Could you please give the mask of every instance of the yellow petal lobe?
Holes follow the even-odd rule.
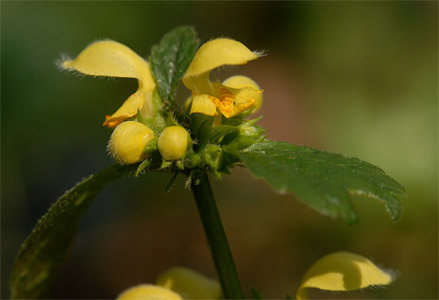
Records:
[[[355,254],[347,252],[337,252],[326,256],[314,263],[306,273],[297,291],[296,296],[297,300],[308,299],[306,289],[311,288],[317,288],[322,290],[335,291],[350,291],[364,288],[369,286],[378,285],[385,285],[390,284],[392,280],[392,276],[380,269],[365,257]]]
[[[132,117],[136,115],[143,106],[145,101],[145,96],[142,91],[138,90],[127,99],[122,105],[114,114],[107,118],[107,116],[103,126],[107,126],[111,128],[115,127],[113,124],[117,123]]]
[[[258,84],[253,80],[246,76],[238,75],[230,77],[223,82],[224,86],[233,88],[237,89],[250,88],[250,90],[247,90],[245,93],[249,93],[250,91],[250,95],[242,93],[241,96],[243,98],[251,98],[255,100],[254,106],[249,112],[253,113],[257,112],[260,108],[262,104],[263,99],[262,95],[262,91]]]
[[[118,296],[116,300],[184,300],[181,296],[174,292],[168,289],[154,285],[150,285],[144,284],[145,285],[140,285],[130,288],[123,292]]]
[[[108,145],[108,149],[112,157],[121,164],[132,164],[141,161],[148,155],[144,153],[144,149],[147,143],[153,139],[154,135],[153,131],[143,124],[135,121],[125,121],[116,127],[112,134]]]
[[[255,98],[259,92],[252,88],[248,88],[248,87],[240,89],[228,88],[215,82],[215,86],[219,86],[219,99],[214,99],[215,104],[226,118],[230,118],[235,116],[245,111],[254,106],[255,102]]]
[[[257,54],[249,50],[246,46],[239,42],[231,39],[223,38],[218,38],[205,43],[199,48],[194,58],[185,75],[183,80],[186,86],[186,80],[188,77],[195,76],[208,72],[218,67],[225,65],[242,65],[247,63],[247,62],[258,58]]]
[[[205,94],[201,94],[199,95],[194,95],[193,98],[191,106],[190,114],[195,113],[201,113],[205,115],[212,116],[216,115],[217,113],[217,106],[216,104],[218,100],[219,102],[218,98]]]
[[[199,273],[187,268],[179,267],[175,267],[162,274],[157,280],[156,284],[165,288],[170,289],[178,293],[185,299],[219,299],[221,296],[221,289],[219,284],[217,281],[210,279]]]
[[[104,121],[103,126],[106,126],[110,128],[114,128],[116,127],[124,121],[120,119],[115,119],[110,116],[111,115],[106,115],[105,119],[105,123]]]

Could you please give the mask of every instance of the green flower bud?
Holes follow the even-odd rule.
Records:
[[[112,134],[108,145],[108,149],[112,157],[121,164],[132,164],[143,160],[148,154],[144,153],[144,148],[154,137],[154,132],[142,123],[131,121],[125,121],[116,127]]]
[[[160,153],[163,158],[168,161],[179,160],[183,158],[186,154],[187,150],[191,143],[190,135],[183,127],[177,126],[169,126],[162,132],[158,140],[158,148]]]

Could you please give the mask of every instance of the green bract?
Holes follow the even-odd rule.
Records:
[[[400,217],[401,209],[398,197],[405,194],[404,188],[377,167],[358,159],[287,143],[268,140],[264,129],[256,124],[259,119],[246,119],[262,104],[262,91],[256,83],[248,78],[236,77],[222,83],[210,81],[209,72],[218,66],[244,64],[261,56],[258,52],[251,51],[239,42],[228,39],[216,39],[197,53],[199,42],[194,29],[188,25],[176,29],[165,35],[160,43],[152,48],[149,65],[128,48],[116,42],[96,42],[84,59],[65,62],[65,67],[87,70],[86,74],[94,74],[94,70],[87,69],[109,44],[112,50],[99,63],[100,70],[105,70],[104,75],[139,78],[139,93],[128,99],[123,111],[130,111],[123,115],[107,119],[110,127],[118,126],[109,147],[113,156],[128,166],[116,165],[88,177],[60,198],[39,221],[30,235],[23,244],[17,257],[11,279],[12,298],[37,298],[46,296],[49,285],[54,279],[56,268],[63,259],[70,240],[82,215],[101,188],[110,181],[126,176],[136,176],[146,170],[158,170],[187,176],[187,185],[192,188],[200,210],[209,212],[201,215],[212,251],[220,251],[225,255],[214,256],[225,298],[243,298],[238,279],[229,279],[237,277],[229,250],[224,248],[225,232],[216,229],[221,227],[206,173],[210,172],[220,178],[236,165],[245,166],[255,177],[263,179],[278,192],[293,194],[300,200],[321,213],[334,217],[341,216],[349,225],[357,220],[357,215],[351,202],[351,196],[357,194],[383,202],[392,219],[396,220]],[[188,69],[192,71],[184,78],[192,93],[192,100],[187,101],[186,108],[179,107],[175,101],[175,91]],[[126,135],[128,125],[136,129],[132,134]],[[142,66],[135,69],[125,65],[125,60],[136,66]],[[149,69],[154,77],[154,83],[147,81],[150,77]],[[106,68],[107,59],[111,62],[111,69]],[[132,70],[143,70],[140,75]],[[204,202],[205,197],[210,198],[211,202]],[[190,110],[195,101],[197,108]],[[120,51],[129,53],[123,56]],[[197,65],[190,67],[192,61]],[[208,59],[219,59],[212,62]]]

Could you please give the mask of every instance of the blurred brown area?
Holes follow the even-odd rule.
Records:
[[[244,169],[237,169],[220,181],[213,179],[214,191],[245,291],[254,286],[265,298],[275,299],[294,294],[302,275],[315,260],[331,252],[343,250],[364,255],[383,267],[394,270],[399,276],[392,286],[346,294],[317,294],[319,298],[394,299],[436,299],[438,295],[438,201],[437,189],[438,103],[438,2],[100,2],[23,2],[1,1],[1,262],[1,298],[8,298],[8,277],[20,245],[38,219],[61,194],[82,178],[113,163],[104,150],[111,131],[101,126],[105,115],[114,111],[137,87],[134,79],[104,79],[76,76],[59,71],[54,62],[64,53],[74,56],[95,39],[109,38],[122,42],[144,57],[165,32],[179,25],[190,24],[195,26],[202,41],[221,36],[237,39],[253,50],[268,50],[266,56],[245,66],[221,70],[213,75],[221,79],[233,74],[245,74],[256,80],[264,90],[263,118],[260,122],[267,130],[270,138],[314,147],[357,157],[378,165],[407,188],[408,197],[402,199],[404,214],[398,223],[391,222],[380,202],[364,198],[354,198],[361,222],[351,227],[315,212],[290,195],[278,195],[263,182],[255,179]],[[184,265],[215,278],[214,268],[190,191],[184,189],[184,178],[178,178],[174,189],[167,195],[162,194],[169,178],[169,174],[151,173],[137,179],[126,180],[110,185],[99,195],[82,223],[52,295],[56,299],[113,298],[124,289],[138,283],[152,283],[160,273],[175,265]]]

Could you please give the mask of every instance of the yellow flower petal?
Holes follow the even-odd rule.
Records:
[[[245,93],[241,94],[241,98],[249,97],[254,99],[255,101],[253,108],[251,109],[251,113],[253,113],[257,112],[260,108],[263,100],[262,93],[261,89],[257,83],[250,78],[245,76],[239,75],[235,76],[230,77],[223,82],[224,86],[233,88],[237,89],[250,88],[254,90],[256,92],[254,92],[250,95],[245,96]]]
[[[247,110],[252,107],[255,103],[255,99],[260,91],[255,90],[249,87],[245,87],[241,89],[230,88],[225,86],[218,83],[212,83],[218,91],[219,99],[217,98],[212,99],[221,112],[226,118],[230,118],[239,114]]]
[[[113,128],[123,121],[136,115],[143,106],[145,99],[145,95],[139,90],[138,90],[126,100],[118,110],[114,114],[107,118],[103,124],[103,126],[108,126],[109,128]]]
[[[212,96],[205,94],[200,94],[202,95],[197,95],[193,96],[193,98],[190,113],[201,113],[209,116],[213,116],[217,114],[216,109],[217,111],[217,106],[215,105],[215,101],[219,99]]]
[[[246,46],[239,42],[231,39],[221,38],[204,43],[198,50],[183,79],[185,86],[188,77],[197,76],[203,73],[208,72],[218,67],[225,65],[242,65],[247,63],[247,62],[258,58],[258,54],[250,51]]]
[[[219,299],[221,296],[221,289],[219,283],[216,281],[208,278],[190,269],[179,267],[175,267],[164,273],[159,277],[156,284],[165,288],[170,289],[178,293],[185,299]]]
[[[122,121],[135,116],[140,109],[146,117],[151,117],[155,114],[152,103],[152,91],[154,90],[155,84],[147,61],[146,61],[129,48],[124,45],[114,41],[107,40],[96,42],[90,45],[81,52],[76,59],[64,61],[62,67],[69,70],[74,70],[88,75],[118,77],[134,78],[138,79],[139,87],[136,93],[130,96],[120,108],[112,115],[103,124],[113,128]]]
[[[124,121],[123,119],[115,119],[110,116],[111,115],[106,115],[105,119],[105,123],[104,121],[103,126],[106,126],[110,128],[114,128],[116,127]]]
[[[108,146],[108,150],[114,159],[122,164],[132,164],[141,161],[147,156],[144,152],[144,149],[148,142],[154,138],[154,132],[142,123],[131,121],[125,121],[116,127],[111,136]]]
[[[126,290],[118,296],[116,300],[184,300],[181,296],[174,292],[168,289],[161,287],[153,285],[149,285],[143,284],[145,285],[139,285]]]
[[[128,47],[115,41],[107,40],[93,43],[87,47],[80,53],[76,59],[62,62],[63,69],[72,69],[88,75],[115,77],[136,78],[143,81],[145,85],[155,86],[149,68],[149,64]]]
[[[306,273],[297,291],[296,296],[297,300],[307,299],[306,289],[311,288],[317,288],[322,290],[337,291],[350,291],[364,288],[373,285],[386,285],[391,283],[392,279],[391,275],[381,270],[369,260],[362,256],[356,254],[345,252],[337,252],[326,256],[314,263]]]

